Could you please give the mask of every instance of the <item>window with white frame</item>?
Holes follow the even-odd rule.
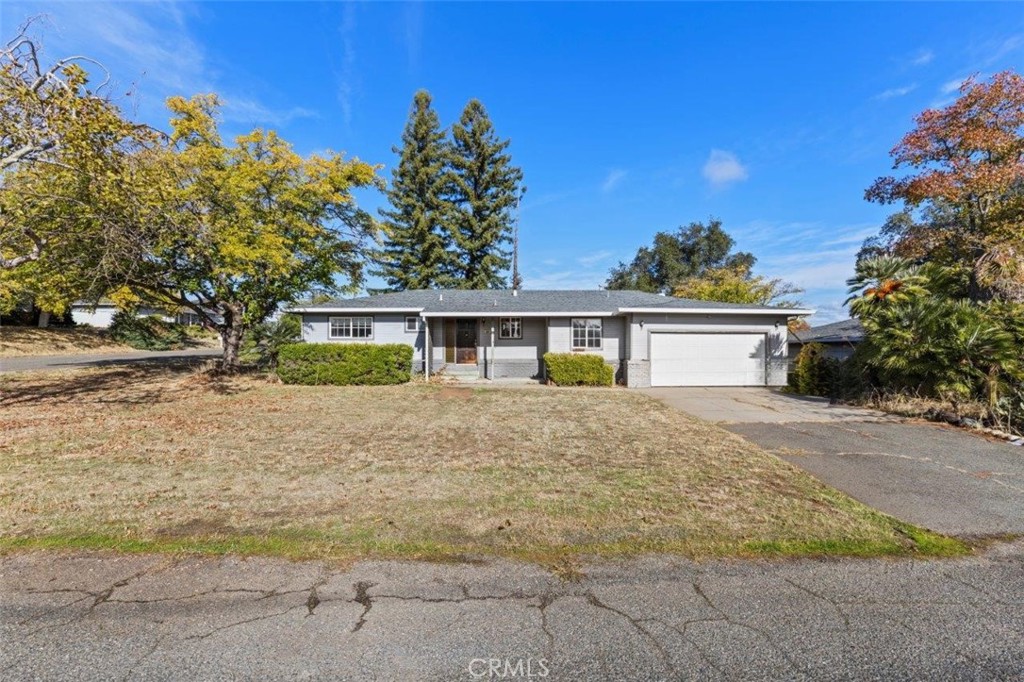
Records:
[[[420,318],[415,316],[410,316],[405,318],[405,332],[418,332],[420,328]]]
[[[329,320],[330,325],[329,334],[329,338],[334,339],[369,339],[373,337],[373,317],[331,317]]]
[[[602,320],[599,318],[573,318],[571,321],[572,345],[573,350],[601,349],[602,345]]]
[[[499,338],[504,339],[522,339],[522,318],[514,317],[507,318],[500,318],[499,333]]]

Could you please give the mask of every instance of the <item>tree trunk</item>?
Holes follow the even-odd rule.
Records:
[[[44,311],[40,311],[38,322],[38,328],[48,328],[49,324],[51,313]]]
[[[223,351],[222,360],[222,369],[227,372],[235,372],[240,368],[239,354],[244,329],[243,325],[241,305],[225,305],[224,312],[224,321],[220,328],[220,332]]]

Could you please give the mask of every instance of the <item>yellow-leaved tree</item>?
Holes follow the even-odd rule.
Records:
[[[103,84],[93,85],[84,66],[97,64],[84,56],[71,56],[46,63],[36,41],[23,30],[0,49],[0,262],[0,311],[29,298],[44,311],[61,312],[73,298],[102,294],[104,260],[117,252],[116,247],[143,217],[145,202],[130,212],[124,209],[131,198],[120,193],[123,183],[141,170],[136,161],[161,138],[157,132],[129,121],[105,93]],[[132,186],[147,187],[146,181],[129,181]]]
[[[147,223],[136,225],[132,242],[123,243],[123,266],[106,275],[111,283],[124,286],[141,301],[159,306],[191,310],[219,332],[223,345],[222,368],[230,372],[239,366],[239,350],[245,328],[263,321],[282,306],[312,293],[352,289],[361,284],[365,242],[376,230],[374,220],[354,204],[351,189],[378,184],[375,166],[335,153],[302,156],[274,132],[257,129],[226,144],[219,135],[217,119],[218,103],[216,95],[200,95],[190,98],[169,98],[172,134],[160,151],[147,150],[136,159],[147,170],[136,173],[133,179],[149,183],[149,187],[127,186],[124,193],[137,198],[125,204],[125,211],[137,211],[138,197],[145,196]]]

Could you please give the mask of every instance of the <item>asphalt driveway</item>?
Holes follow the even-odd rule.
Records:
[[[968,537],[1024,535],[1024,448],[985,438],[957,428],[923,422],[909,421],[859,408],[828,405],[828,401],[790,396],[766,389],[700,388],[671,388],[646,391],[670,405],[700,418],[720,422],[723,427],[756,443],[834,487],[871,506],[903,520],[947,534]]]

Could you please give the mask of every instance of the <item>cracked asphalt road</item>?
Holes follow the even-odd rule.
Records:
[[[122,680],[445,680],[510,679],[509,670],[550,680],[671,680],[1024,679],[1024,541],[997,546],[984,555],[949,561],[881,560],[807,560],[776,562],[697,562],[663,557],[587,566],[580,582],[564,582],[535,566],[500,561],[453,565],[365,561],[348,568],[265,559],[176,559],[159,556],[16,554],[0,559],[0,672],[2,679]]]
[[[197,362],[218,356],[223,352],[218,349],[202,348],[193,348],[179,351],[130,351],[118,353],[62,355],[10,357],[0,358],[0,373],[8,373],[30,371],[48,371],[89,367],[104,367],[125,365],[192,362]]]

